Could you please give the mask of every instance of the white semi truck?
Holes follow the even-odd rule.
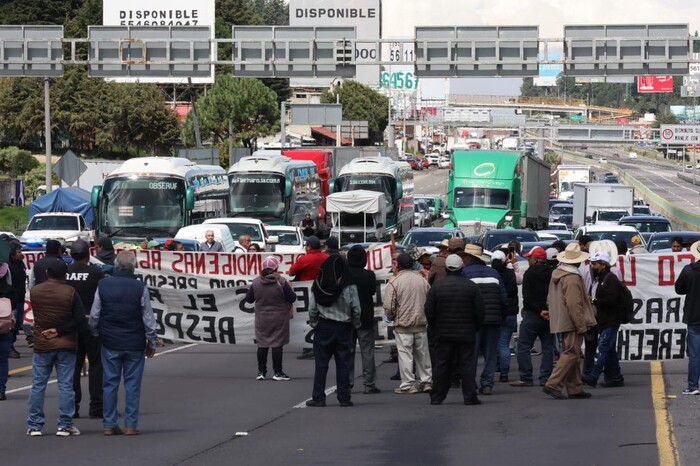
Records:
[[[574,193],[574,185],[578,183],[590,183],[592,174],[591,168],[589,166],[581,165],[560,165],[558,168],[558,174],[557,191],[559,199],[566,200],[572,197]]]
[[[632,214],[634,202],[634,188],[627,185],[599,183],[583,183],[574,185],[573,227],[577,228],[585,225],[598,224],[617,224],[620,218]]]

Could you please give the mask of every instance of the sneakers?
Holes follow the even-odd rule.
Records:
[[[263,372],[258,372],[256,379],[257,380],[265,380],[265,373]]]
[[[597,380],[590,376],[583,375],[581,378],[583,383],[591,387],[595,388],[597,385]]]
[[[41,431],[41,430],[29,428],[26,433],[27,436],[41,436],[43,435]]]
[[[685,395],[700,395],[700,390],[696,388],[696,389],[687,388],[683,390],[682,394]]]
[[[119,426],[115,426],[117,427],[107,428],[103,429],[103,435],[107,436],[120,435],[124,434],[124,433]]]
[[[345,401],[339,402],[339,405],[342,407],[350,407],[354,406],[354,403],[352,401],[348,400],[349,401]]]
[[[412,385],[412,386],[402,389],[401,387],[395,389],[393,393],[400,394],[416,394],[421,392],[417,387]]]
[[[491,386],[484,386],[480,388],[479,387],[478,393],[484,395],[492,395],[493,390]]]
[[[548,395],[555,399],[561,400],[567,398],[560,392],[562,391],[557,390],[545,385],[543,388],[543,392]]]
[[[273,375],[272,379],[276,381],[286,381],[290,380],[290,377],[283,372],[280,372]]]
[[[582,391],[582,392],[577,393],[568,395],[568,399],[588,399],[592,397],[591,393]]]
[[[62,437],[75,436],[79,436],[80,432],[78,428],[74,426],[71,426],[67,427],[59,427],[56,433],[56,436]]]
[[[518,380],[511,383],[510,382],[510,386],[515,387],[531,387],[533,386],[533,382],[532,381]]]
[[[432,383],[424,383],[422,387],[422,391],[425,393],[429,393],[432,392]]]
[[[308,407],[324,407],[326,406],[325,402],[311,399],[309,400],[307,400],[305,404]]]
[[[365,388],[363,393],[366,394],[377,394],[381,393],[381,390],[375,386],[369,386]]]
[[[4,392],[0,392],[0,401],[3,401],[7,399],[6,394]]]
[[[464,401],[464,404],[467,405],[481,405],[482,403],[476,396],[472,398]]]
[[[621,380],[604,381],[601,383],[601,387],[608,388],[620,387],[624,387],[624,379],[619,379]]]
[[[17,359],[20,358],[20,353],[13,347],[11,347],[9,351],[9,353],[8,357],[13,359]]]

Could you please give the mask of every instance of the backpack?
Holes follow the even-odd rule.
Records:
[[[6,334],[10,332],[14,326],[14,322],[11,301],[7,298],[0,298],[0,334]]]
[[[634,307],[634,302],[631,291],[629,289],[624,283],[625,282],[620,282],[622,287],[620,307],[621,314],[620,319],[621,324],[627,324],[631,323],[634,317],[635,312]]]

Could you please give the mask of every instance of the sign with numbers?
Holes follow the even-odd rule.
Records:
[[[406,41],[408,42],[392,42],[388,44],[388,60],[393,64],[384,66],[380,78],[379,88],[389,87],[399,90],[415,90],[418,86],[418,78],[415,74],[414,66],[415,56],[415,43]]]

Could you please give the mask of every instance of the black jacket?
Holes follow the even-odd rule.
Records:
[[[690,325],[700,325],[700,262],[696,262],[684,267],[675,284],[675,291],[680,295],[686,295],[683,311],[683,323]]]
[[[63,260],[61,255],[46,255],[35,263],[33,267],[34,277],[35,280],[34,285],[39,285],[47,280],[47,268],[50,262],[56,260]]]
[[[361,312],[360,319],[361,321],[360,330],[366,330],[374,327],[374,302],[376,291],[376,276],[374,272],[365,269],[366,263],[366,253],[363,248],[354,246],[347,254],[348,268],[347,273],[351,283],[357,285],[358,293],[360,302]]]
[[[11,298],[13,309],[17,309],[21,305],[21,309],[25,308],[23,304],[26,298],[26,288],[27,274],[25,265],[23,261],[10,259],[8,265],[12,280],[13,293]]]
[[[506,307],[505,316],[517,316],[519,308],[518,289],[516,276],[514,270],[504,265],[499,266],[493,265],[491,266],[498,271],[500,275],[507,293],[508,298]]]
[[[622,284],[615,274],[612,273],[608,270],[598,277],[599,283],[597,287],[593,303],[596,309],[596,319],[598,328],[603,328],[621,324],[623,310],[621,306],[622,302],[622,293],[623,291]]]
[[[488,326],[500,326],[503,324],[507,306],[508,296],[501,277],[497,271],[481,262],[474,261],[462,269],[462,275],[476,284],[481,294],[484,306],[484,316],[483,325]]]
[[[464,278],[460,272],[448,272],[446,277],[436,282],[430,289],[427,295],[425,306],[425,313],[431,333],[438,342],[463,342],[470,343],[476,341],[476,333],[480,328],[484,318],[484,303],[478,286],[470,280]]]
[[[549,285],[553,269],[548,265],[541,263],[538,263],[528,268],[523,275],[522,291],[523,295],[523,314],[528,313],[539,316],[541,311],[548,310],[547,301]]]

